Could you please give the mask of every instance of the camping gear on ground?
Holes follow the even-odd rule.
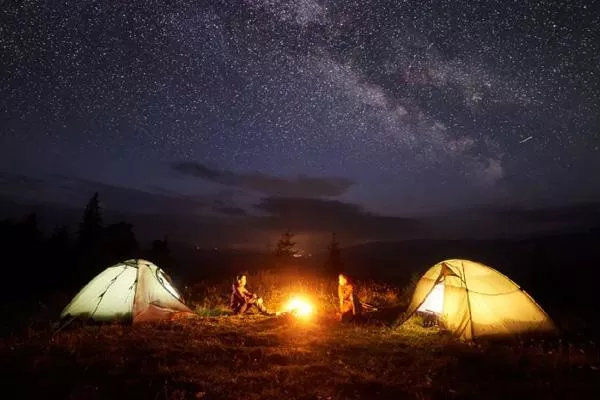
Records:
[[[190,316],[195,315],[182,301],[181,297],[164,271],[151,262],[141,259],[132,259],[114,265],[106,269],[95,277],[84,287],[80,291],[64,309],[61,314],[61,319],[74,318],[90,319],[96,321],[108,321],[123,320],[135,323],[146,321],[170,320],[182,316]]]
[[[430,268],[417,283],[411,302],[405,314],[407,319],[416,313],[420,313],[430,319],[433,314],[437,317],[439,324],[463,340],[472,340],[486,336],[509,336],[527,333],[554,332],[556,328],[547,314],[530,296],[513,281],[493,268],[473,261],[458,259],[444,260]]]
[[[368,303],[367,303],[360,301],[360,306],[364,312],[372,312],[380,310],[375,306]]]

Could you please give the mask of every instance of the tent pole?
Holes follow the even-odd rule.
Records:
[[[405,315],[401,322],[395,322],[395,326],[400,326],[416,313],[421,306],[434,289],[436,285],[440,282],[443,276],[441,272],[440,273],[440,274],[436,280],[432,288],[423,298],[423,299],[415,308],[410,314]],[[418,283],[417,281],[417,286],[420,281],[420,279]]]
[[[466,276],[463,262],[461,262],[461,265],[463,273],[463,282],[465,286],[465,289],[467,297],[467,302],[469,313],[469,320],[471,328],[471,341],[475,341],[474,329],[473,324],[472,314],[470,302],[470,298],[469,291],[466,280]]]

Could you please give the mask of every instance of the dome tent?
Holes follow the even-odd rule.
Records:
[[[554,332],[556,328],[550,318],[532,298],[512,280],[491,267],[470,260],[453,259],[443,261],[430,268],[417,283],[411,302],[405,314],[407,318],[418,312],[436,315],[441,324],[452,333],[465,341],[487,336],[508,336],[536,332]]]
[[[171,319],[183,314],[193,315],[192,311],[183,303],[181,297],[164,271],[151,262],[141,259],[132,259],[114,265],[104,270],[83,287],[61,313],[61,319],[70,318],[90,319],[96,321],[104,321],[125,320],[133,323]]]

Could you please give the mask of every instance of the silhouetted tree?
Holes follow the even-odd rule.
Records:
[[[78,239],[78,258],[79,272],[73,278],[77,280],[89,280],[101,267],[105,267],[107,262],[112,257],[104,251],[103,246],[104,232],[101,209],[99,201],[99,196],[96,192],[88,202],[84,211],[82,219],[79,226]]]
[[[37,215],[34,211],[26,217],[18,226],[18,231],[21,241],[28,247],[36,247],[40,244],[41,240],[41,233],[38,227],[38,222]]]
[[[289,257],[294,256],[297,252],[295,248],[296,243],[292,240],[294,236],[288,228],[281,236],[278,242],[274,251],[274,255],[278,257]]]
[[[36,213],[29,214],[20,221],[12,226],[9,236],[10,247],[7,251],[16,253],[22,259],[28,259],[35,255],[37,248],[40,244],[42,235],[38,227],[38,222]]]
[[[38,226],[38,222],[36,213],[31,213],[18,222],[11,224],[8,222],[4,225],[3,232],[3,263],[5,267],[3,272],[4,276],[16,279],[12,282],[18,282],[24,279],[29,279],[28,284],[36,290],[38,287],[37,283],[42,280],[38,279],[43,266],[39,262],[41,258],[40,253],[42,236]],[[11,291],[18,289],[15,286],[10,285],[3,290]],[[32,271],[37,272],[32,276]]]
[[[44,263],[46,270],[44,274],[47,287],[64,289],[69,284],[73,270],[73,262],[71,250],[71,239],[68,225],[64,225],[55,227],[54,231],[50,237],[45,243],[44,248]]]
[[[79,244],[80,248],[86,250],[99,244],[102,238],[103,229],[103,225],[101,209],[99,202],[99,194],[96,192],[91,199],[87,203],[79,229]]]
[[[104,240],[104,248],[108,257],[107,262],[114,263],[139,256],[139,245],[134,232],[134,228],[132,224],[124,222],[120,222],[108,226],[105,230]]]
[[[163,240],[155,240],[153,241],[150,249],[147,254],[147,258],[162,268],[168,267],[171,263],[170,262],[171,251],[169,245],[167,236],[165,236]]]
[[[14,222],[9,219],[5,219],[0,222],[0,249],[5,258],[7,256],[7,252],[11,251],[11,242],[13,241],[14,233]]]
[[[3,261],[0,267],[2,275],[7,282],[19,282],[22,273],[22,269],[13,267],[18,259],[15,249],[16,240],[15,239],[15,222],[9,219],[5,219],[0,222],[0,249]],[[10,300],[14,301],[14,294],[18,293],[17,285],[7,285],[7,286],[4,290],[0,291],[0,311],[5,315],[3,307],[6,307],[6,301]]]
[[[36,266],[37,268],[36,262],[39,256],[42,237],[42,235],[38,227],[38,222],[37,215],[35,212],[26,216],[21,222],[16,225],[16,229],[15,236],[16,244],[13,249],[21,263],[28,263],[32,266]]]
[[[64,255],[69,252],[70,238],[70,234],[68,225],[63,225],[55,228],[54,232],[50,237],[47,242],[47,248],[50,255],[55,255],[60,256]]]
[[[343,269],[343,263],[341,257],[340,244],[338,241],[335,233],[333,233],[328,248],[328,256],[325,264],[325,268],[327,273],[335,274],[341,272]]]

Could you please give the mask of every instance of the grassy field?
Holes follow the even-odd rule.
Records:
[[[1,348],[3,391],[12,391],[19,398],[94,399],[117,398],[156,399],[360,399],[545,398],[600,398],[600,373],[598,369],[598,351],[593,344],[577,348],[558,344],[528,343],[467,346],[434,329],[425,329],[413,323],[399,329],[378,325],[343,325],[325,315],[305,321],[286,315],[274,317],[252,315],[207,317],[146,326],[72,326],[53,336],[46,330],[33,330],[22,336],[3,339]]]
[[[261,273],[249,276],[250,288],[257,291],[273,309],[280,310],[291,294],[306,296],[317,306],[316,314],[306,321],[288,315],[266,317],[258,315],[232,316],[226,313],[230,282],[201,282],[185,290],[187,302],[197,314],[195,318],[159,324],[90,326],[73,324],[55,334],[52,324],[69,298],[49,301],[40,314],[23,313],[25,324],[0,339],[0,374],[3,380],[2,390],[20,399],[263,399],[405,399],[528,398],[585,399],[600,398],[600,351],[595,342],[583,337],[567,341],[519,341],[504,345],[479,342],[475,345],[467,345],[434,328],[423,328],[415,318],[398,329],[390,324],[399,313],[393,307],[403,308],[410,298],[412,287],[400,288],[372,282],[361,282],[358,291],[361,299],[388,310],[360,324],[341,324],[334,318],[337,301],[335,280],[288,274]]]

